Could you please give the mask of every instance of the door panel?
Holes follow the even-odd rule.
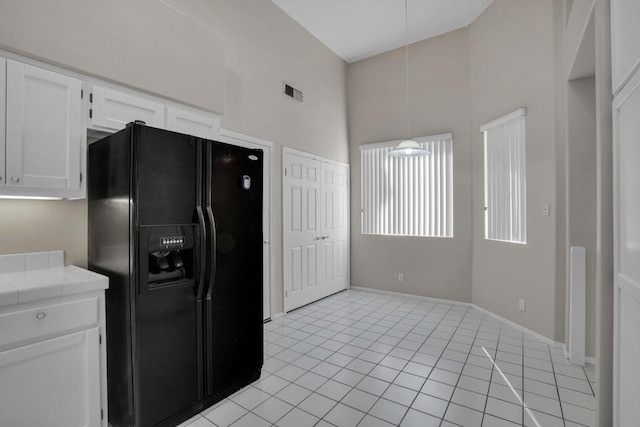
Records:
[[[284,269],[285,293],[285,312],[308,302],[308,293],[318,285],[318,266],[321,262],[319,256],[321,252],[318,247],[320,243],[317,219],[317,210],[320,194],[319,190],[320,184],[318,180],[320,164],[315,160],[285,152],[283,161],[286,172],[284,180],[284,243],[285,250]]]
[[[80,189],[80,160],[81,120],[81,84],[79,80],[12,60],[7,60],[7,70],[6,171],[7,185],[59,189]]]
[[[637,403],[637,397],[640,393],[640,367],[637,356],[640,352],[640,336],[637,331],[640,320],[640,221],[640,167],[640,123],[637,119],[640,115],[640,74],[636,73],[615,100],[613,105],[614,145],[614,263],[615,275],[614,328],[614,426],[635,425],[640,417],[640,407]]]
[[[322,174],[323,178],[322,187],[323,198],[325,202],[324,209],[324,227],[321,234],[326,237],[324,241],[327,248],[326,257],[327,266],[323,286],[334,292],[348,288],[348,276],[346,268],[348,264],[348,240],[349,236],[348,223],[348,207],[346,202],[348,191],[348,167],[324,163],[322,167]]]
[[[309,157],[284,151],[283,158],[285,172],[283,187],[284,222],[283,227],[284,255],[285,312],[291,310],[332,294],[348,287],[348,206],[347,202],[348,186],[348,167],[319,161]]]

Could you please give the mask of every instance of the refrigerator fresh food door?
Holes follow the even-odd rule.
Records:
[[[206,362],[207,370],[207,394],[224,393],[247,383],[259,375],[263,360],[262,275],[262,165],[263,155],[262,150],[245,148],[207,140],[205,147],[207,185],[205,187],[205,205],[209,222],[207,228],[212,235],[213,244],[207,254],[210,264],[208,271],[205,301],[205,330],[207,346]]]

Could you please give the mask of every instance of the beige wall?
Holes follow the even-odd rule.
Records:
[[[564,224],[564,165],[561,114],[562,90],[562,7],[555,1],[519,2],[496,0],[469,27],[410,46],[411,76],[410,82],[412,135],[417,136],[454,131],[454,198],[455,214],[453,239],[364,236],[360,234],[359,144],[404,138],[404,108],[403,49],[397,50],[349,65],[348,73],[349,133],[352,167],[352,284],[375,288],[471,302],[554,340],[564,340],[564,232],[557,229]],[[482,124],[521,107],[527,107],[527,245],[485,241],[484,234],[483,145],[479,129]],[[527,310],[523,312],[518,309],[518,298],[526,298]],[[551,216],[542,216],[542,204],[551,204]],[[405,284],[397,283],[398,272],[404,272]]]
[[[556,247],[557,229],[556,185],[560,185],[565,177],[557,174],[556,147],[556,111],[555,82],[557,70],[554,62],[556,41],[553,1],[515,2],[508,0],[495,0],[470,27],[473,149],[473,210],[474,214],[473,265],[473,302],[478,305],[552,339],[562,341],[564,337],[557,335],[556,322],[564,323],[564,302],[559,304],[556,297],[558,287],[564,288],[564,283],[556,280],[556,260],[559,255]],[[480,126],[490,120],[519,108],[526,107],[527,245],[520,245],[489,241],[483,239],[483,153]],[[551,216],[542,216],[542,204],[551,204]],[[518,298],[526,299],[526,311],[518,311]]]
[[[453,132],[454,170],[454,238],[399,237],[364,235],[360,234],[360,144],[401,139],[406,136],[405,75],[405,52],[402,48],[349,65],[348,74],[349,136],[351,160],[351,263],[351,280],[353,285],[439,298],[471,302],[471,135],[470,131],[471,109],[471,97],[469,72],[468,29],[461,29],[410,46],[410,103],[411,133],[414,137]],[[398,273],[404,273],[404,283],[398,282]]]
[[[346,97],[346,64],[269,1],[184,0],[178,1],[137,0],[133,2],[64,0],[55,2],[0,0],[0,43],[2,48],[147,91],[216,112],[223,112],[222,127],[274,142],[273,189],[273,236],[276,301],[276,313],[282,311],[281,175],[280,154],[283,145],[348,163]],[[65,249],[67,263],[86,265],[86,201],[42,202],[1,200],[0,205],[0,254],[56,249]],[[284,80],[304,91],[304,104],[292,101],[281,93]]]
[[[566,103],[567,107],[567,216],[566,220],[567,246],[567,257],[571,246],[581,246],[586,248],[586,354],[592,358],[595,354],[595,325],[596,291],[595,287],[596,263],[596,135],[595,78],[584,78],[568,82]],[[569,290],[567,286],[567,301],[569,297]]]

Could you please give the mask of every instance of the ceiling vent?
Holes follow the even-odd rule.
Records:
[[[303,92],[298,89],[286,83],[285,82],[283,86],[284,88],[284,94],[298,101],[303,102]]]

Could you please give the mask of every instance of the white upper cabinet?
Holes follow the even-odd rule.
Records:
[[[95,129],[108,131],[112,132],[124,129],[127,124],[137,120],[145,122],[146,125],[164,129],[165,123],[165,108],[164,104],[150,99],[136,96],[94,85],[91,97],[91,107],[89,115],[89,127]]]
[[[77,198],[84,197],[84,186],[80,175],[83,168],[85,138],[82,133],[81,118],[81,84],[80,80],[13,60],[6,59],[6,133],[4,167],[4,185],[0,187],[0,192],[4,195],[36,196]]]
[[[616,94],[621,90],[623,85],[629,80],[633,72],[637,70],[640,66],[640,34],[640,25],[638,25],[638,17],[640,17],[640,1],[636,0],[611,0],[611,7],[612,53],[612,83],[613,93]]]
[[[207,139],[211,139],[215,140],[219,139],[219,129],[220,125],[219,120],[215,114],[207,114],[203,112],[196,112],[173,106],[167,106],[167,124],[166,129],[177,132],[191,135]]]

